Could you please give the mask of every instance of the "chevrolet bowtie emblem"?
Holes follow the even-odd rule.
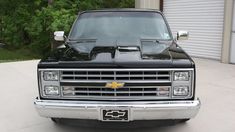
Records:
[[[113,81],[115,82],[107,83],[106,83],[105,87],[115,89],[120,88],[124,86],[124,83],[120,83]]]

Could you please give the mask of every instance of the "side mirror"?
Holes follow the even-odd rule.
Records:
[[[64,41],[64,31],[55,31],[54,34],[54,39],[57,41]]]
[[[177,40],[187,40],[189,36],[189,32],[187,31],[178,31],[177,34]]]

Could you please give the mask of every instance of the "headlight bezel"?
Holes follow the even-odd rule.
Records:
[[[39,89],[40,97],[45,98],[51,99],[56,98],[54,99],[59,98],[61,97],[61,89],[59,79],[60,81],[60,71],[55,69],[40,69],[39,68],[38,73]],[[58,75],[58,79],[56,80],[48,80],[44,79],[44,73],[46,72],[56,72]],[[46,94],[45,87],[45,86],[54,86],[58,87],[58,90],[59,94],[53,94],[55,95],[51,94],[52,95]]]
[[[171,95],[172,99],[188,99],[193,98],[194,94],[194,77],[195,79],[194,74],[195,74],[194,71],[195,73],[194,69],[189,69],[191,70],[186,69],[184,70],[178,69],[180,70],[174,70],[172,73],[172,94],[171,92],[172,96]],[[174,87],[184,87],[187,86],[188,88],[188,93],[187,95],[183,95],[179,96],[180,95],[174,95]],[[188,79],[186,80],[175,80],[175,73],[179,72],[177,73],[182,72],[188,72]]]

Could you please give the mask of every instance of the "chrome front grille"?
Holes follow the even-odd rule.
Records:
[[[100,97],[104,98],[105,99],[112,97],[115,97],[112,99],[116,99],[120,98],[125,99],[129,98],[128,99],[141,97],[140,100],[142,97],[147,98],[145,97],[158,98],[169,98],[170,94],[170,86],[147,86],[143,87],[137,86],[118,88],[120,89],[114,89],[102,87],[93,86],[88,87],[82,86],[62,86],[62,90],[64,98],[65,97],[80,97],[78,98],[87,97],[92,97],[100,99]]]
[[[127,80],[134,81],[144,81],[163,82],[170,82],[171,80],[170,71],[163,71],[145,70],[133,70],[135,71],[127,70],[121,70],[123,69],[118,70],[114,70],[110,69],[110,70],[101,71],[101,70],[97,71],[91,70],[68,71],[61,71],[61,81],[64,82],[75,82],[94,81],[114,81],[112,80],[119,81],[129,81]]]
[[[123,99],[127,100],[156,99],[169,99],[171,96],[171,80],[172,70],[158,70],[144,69],[146,70],[140,69],[76,69],[70,70],[68,69],[60,71],[60,76],[61,96],[64,98],[86,99],[107,100],[111,100],[116,99],[120,100]],[[106,83],[114,82],[113,81],[121,83],[125,83],[123,87],[115,89],[105,87]]]

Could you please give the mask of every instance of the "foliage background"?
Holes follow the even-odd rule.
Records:
[[[0,43],[6,44],[4,48],[7,52],[0,48],[0,59],[8,58],[6,54],[11,51],[19,51],[19,54],[25,54],[26,58],[37,58],[50,51],[50,44],[53,43],[53,32],[57,30],[64,30],[68,34],[72,24],[76,17],[79,11],[94,9],[109,8],[134,8],[134,0],[0,0]],[[14,58],[14,53],[17,57],[17,52],[14,52],[11,58]]]

